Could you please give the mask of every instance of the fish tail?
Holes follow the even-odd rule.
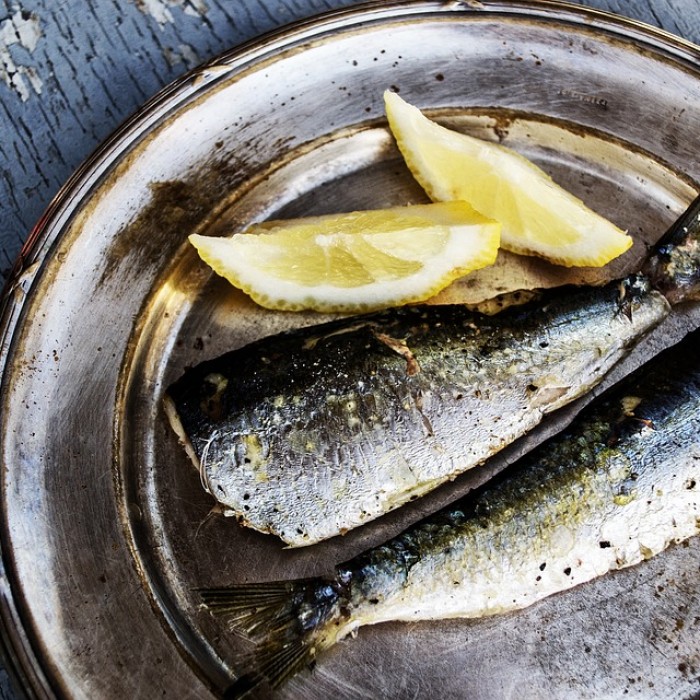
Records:
[[[672,305],[683,301],[700,299],[700,196],[698,196],[668,230],[655,246],[652,253],[643,266],[642,272],[650,281],[653,287],[662,293]]]
[[[224,588],[203,589],[199,591],[202,602],[212,614],[229,618],[235,628],[242,632],[256,644],[251,660],[251,670],[238,678],[224,693],[224,698],[231,700],[244,697],[264,682],[274,689],[305,666],[312,666],[318,652],[334,643],[335,638],[329,639],[324,633],[330,621],[335,621],[343,616],[340,605],[341,595],[336,584],[317,578],[243,585]]]

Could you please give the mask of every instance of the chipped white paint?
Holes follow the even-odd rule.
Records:
[[[171,66],[174,66],[180,63],[184,63],[186,67],[191,68],[200,63],[200,60],[194,49],[190,45],[184,44],[180,44],[176,51],[167,47],[164,50],[164,54],[166,59]]]
[[[204,0],[135,0],[135,4],[141,11],[155,19],[162,28],[167,24],[175,21],[171,9],[178,8],[185,14],[190,16],[199,17],[207,12],[207,7]]]
[[[184,9],[185,14],[193,16],[200,16],[206,13],[207,7],[203,0],[190,0],[186,5]]]
[[[200,62],[198,57],[194,49],[190,46],[186,44],[180,44],[179,47],[180,54],[188,67],[192,67]]]
[[[32,53],[42,35],[39,19],[32,13],[27,13],[18,7],[11,16],[0,23],[0,77],[7,86],[18,94],[23,102],[30,98],[31,93],[30,88],[37,94],[41,94],[43,83],[34,67],[18,64],[12,54],[12,46],[18,45]]]

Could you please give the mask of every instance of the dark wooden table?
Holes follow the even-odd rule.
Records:
[[[0,275],[4,281],[32,227],[68,177],[92,151],[145,101],[181,74],[221,52],[291,22],[329,10],[359,4],[350,0],[89,0],[3,0],[0,9],[0,227]],[[658,27],[696,43],[700,43],[700,0],[583,0],[582,5],[617,13]],[[0,698],[14,697],[7,678],[0,668]]]

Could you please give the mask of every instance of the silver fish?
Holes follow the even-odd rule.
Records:
[[[633,346],[671,312],[667,296],[675,302],[697,295],[700,288],[700,199],[657,248],[644,273],[598,288],[558,290],[547,298],[488,317],[459,306],[405,307],[271,336],[193,368],[167,390],[166,411],[200,473],[206,490],[244,525],[276,535],[291,546],[308,545],[360,526],[478,465],[540,423],[544,415],[589,392]]]
[[[235,626],[257,642],[255,668],[238,679],[226,697],[236,697],[263,682],[275,687],[318,657],[325,650],[361,626],[390,621],[415,621],[451,618],[477,618],[521,609],[546,597],[618,569],[635,565],[660,553],[670,545],[700,534],[700,357],[698,353],[699,331],[584,409],[567,430],[534,450],[486,485],[387,542],[337,566],[331,577],[245,585],[200,591],[202,600],[215,615],[228,615]]]

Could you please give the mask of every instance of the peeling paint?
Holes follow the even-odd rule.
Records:
[[[0,23],[0,77],[10,89],[14,90],[20,97],[23,102],[30,98],[31,93],[30,88],[38,95],[42,92],[43,84],[35,68],[17,63],[11,52],[11,46],[19,45],[31,53],[35,50],[38,42],[42,35],[39,19],[36,15],[17,8],[11,16]]]
[[[183,13],[190,16],[198,17],[207,13],[207,7],[204,0],[134,0],[137,8],[145,14],[149,15],[155,19],[162,28],[169,23],[174,23],[174,18],[171,9],[176,8],[180,9]]]
[[[180,44],[176,50],[165,47],[164,54],[166,59],[171,66],[174,66],[180,63],[184,63],[186,67],[191,68],[199,64],[200,59],[192,46],[185,44]]]

